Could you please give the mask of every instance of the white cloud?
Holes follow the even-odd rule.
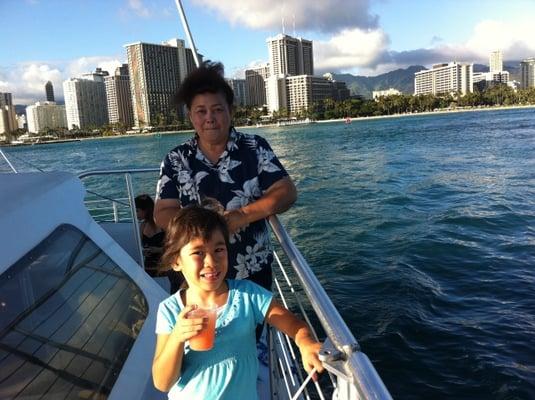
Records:
[[[454,61],[488,64],[488,58],[491,51],[502,50],[505,60],[518,60],[535,56],[535,43],[531,38],[535,37],[535,24],[527,20],[518,19],[513,22],[487,20],[479,22],[474,28],[472,33],[466,41],[458,43],[447,43],[443,40],[435,37],[430,47],[397,52],[388,49],[388,36],[381,29],[371,30],[352,29],[343,31],[333,36],[327,41],[314,41],[315,53],[315,64],[318,74],[327,70],[334,72],[349,72],[363,74],[375,75],[399,68],[405,68],[412,65],[419,65],[430,66],[436,63]]]
[[[377,27],[378,17],[370,14],[370,0],[313,0],[287,0],[277,5],[270,1],[260,0],[235,0],[231,1],[211,0],[193,0],[198,6],[213,10],[219,16],[235,25],[242,25],[254,29],[261,29],[280,30],[282,19],[284,19],[287,31],[291,31],[294,21],[296,29],[307,31],[335,32],[341,29],[358,27],[365,28]]]
[[[387,35],[381,30],[363,30],[356,28],[344,30],[332,37],[327,41],[314,41],[315,67],[318,74],[327,71],[353,71],[360,67],[372,68],[376,65],[383,59],[389,43]]]
[[[67,63],[65,67],[66,79],[73,77],[79,77],[85,73],[92,72],[98,67],[103,68],[101,69],[107,71],[111,74],[113,74],[116,68],[121,65],[121,61],[113,57],[94,56],[92,57],[84,57],[77,59],[71,61]]]
[[[47,81],[51,81],[54,87],[55,97],[57,101],[63,101],[63,81],[73,77],[80,77],[83,73],[92,72],[98,67],[113,74],[116,67],[121,65],[120,61],[113,57],[83,57],[83,58],[62,62],[30,62],[17,64],[8,70],[6,69],[0,70],[0,89],[5,92],[13,93],[14,103],[19,104],[32,104],[37,101],[41,101],[45,100],[45,91],[44,86]]]
[[[132,11],[137,15],[143,17],[150,17],[151,13],[147,7],[143,4],[142,0],[128,0],[128,8]]]
[[[535,37],[535,25],[532,20],[523,20],[519,19],[512,22],[488,20],[480,22],[474,29],[473,35],[466,43],[467,48],[477,54],[482,58],[488,58],[488,54],[492,51],[497,49],[501,49],[506,59],[518,59],[530,57],[535,53],[535,43],[532,38]]]

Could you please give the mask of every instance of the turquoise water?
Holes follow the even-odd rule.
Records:
[[[266,137],[295,181],[299,191],[298,203],[282,218],[296,242],[396,399],[534,399],[535,392],[535,109],[525,109],[358,121],[351,124],[335,123],[248,130]],[[24,169],[21,159],[30,160],[41,168],[78,171],[100,167],[156,166],[169,149],[188,138],[188,134],[99,140],[8,149],[19,169]],[[154,178],[147,177],[138,191],[154,192]],[[112,184],[105,180],[100,185]]]

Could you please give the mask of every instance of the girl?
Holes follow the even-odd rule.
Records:
[[[169,393],[169,399],[257,399],[256,387],[258,367],[256,348],[255,327],[264,320],[294,339],[300,350],[305,370],[310,371],[314,367],[321,372],[323,368],[318,356],[321,344],[312,338],[307,325],[273,299],[272,293],[247,280],[225,280],[228,264],[228,230],[224,219],[216,212],[196,206],[188,206],[178,211],[169,225],[162,265],[169,265],[184,275],[187,286],[162,302],[159,307],[156,326],[157,340],[152,369],[155,388]],[[206,327],[206,318],[188,317],[188,313],[197,308],[208,308],[218,306],[214,348],[207,351],[197,351],[190,349],[188,341]]]

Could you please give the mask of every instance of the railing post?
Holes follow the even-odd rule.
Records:
[[[141,240],[141,236],[136,212],[135,201],[131,177],[130,173],[126,173],[125,176],[130,207],[133,228],[135,239],[138,248],[139,264],[144,270],[144,263],[143,248]]]

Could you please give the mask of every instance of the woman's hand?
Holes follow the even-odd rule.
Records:
[[[171,334],[178,342],[183,343],[195,336],[205,327],[206,323],[206,318],[188,318],[187,316],[189,312],[197,308],[197,305],[187,305],[179,314],[177,318],[177,322]]]
[[[240,228],[245,227],[249,223],[247,219],[245,214],[242,209],[236,209],[234,210],[225,211],[223,215],[227,223],[229,231],[231,235],[238,231]]]

